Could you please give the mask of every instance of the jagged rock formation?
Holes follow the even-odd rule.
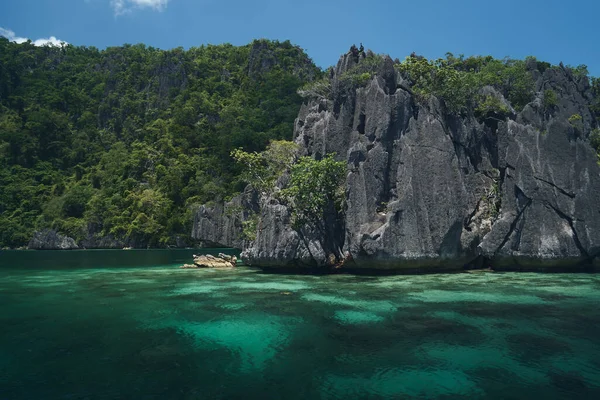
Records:
[[[485,87],[481,91],[510,108],[509,118],[482,122],[473,115],[457,116],[446,109],[443,103],[434,97],[419,102],[388,56],[380,65],[376,74],[366,85],[348,89],[340,77],[365,57],[351,52],[342,57],[331,75],[331,97],[315,97],[303,105],[295,124],[294,140],[302,146],[304,153],[318,158],[332,152],[348,163],[345,220],[333,229],[342,232],[337,241],[347,259],[345,267],[361,269],[458,269],[469,265],[509,269],[590,267],[600,252],[600,171],[597,155],[587,139],[595,120],[588,108],[591,97],[588,79],[577,79],[567,68],[550,68],[540,72],[533,60],[528,67],[536,83],[536,98],[517,113],[493,87]],[[261,199],[258,237],[247,245],[242,255],[245,263],[264,267],[333,265],[341,256],[315,232],[298,232],[291,228],[289,208],[273,199]],[[229,227],[213,234],[202,226],[208,220],[202,214],[196,220],[194,238],[232,235]],[[551,113],[543,104],[543,92],[549,88],[559,95]],[[581,116],[580,126],[574,126],[567,121],[574,113]],[[223,221],[213,213],[211,218]],[[238,243],[223,241],[236,247]]]
[[[192,237],[201,241],[204,246],[209,247],[228,247],[241,249],[244,247],[246,240],[244,236],[242,222],[248,219],[250,213],[255,213],[259,212],[258,194],[249,187],[243,194],[235,197],[229,202],[210,205],[202,205],[195,213],[192,232]]]
[[[60,234],[54,230],[48,229],[35,232],[33,237],[28,244],[28,249],[43,250],[70,250],[79,248],[74,239]]]

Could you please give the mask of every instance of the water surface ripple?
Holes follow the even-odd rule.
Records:
[[[31,263],[32,253],[0,253],[0,399],[386,399],[395,398],[600,399],[600,275],[570,274],[492,273],[370,277],[346,275],[318,276],[275,275],[244,268],[229,271],[183,270],[176,268],[183,253],[175,257],[158,252],[138,252],[140,266],[128,252],[91,252],[76,256],[81,261],[61,263],[59,254],[52,263]],[[119,264],[117,253],[124,254],[125,265]]]

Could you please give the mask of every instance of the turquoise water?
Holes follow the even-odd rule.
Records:
[[[600,399],[600,275],[574,274],[488,273],[374,277],[345,275],[319,276],[276,275],[245,268],[218,271],[177,269],[177,265],[190,261],[192,251],[86,251],[78,252],[0,252],[0,399],[384,399],[395,398]]]

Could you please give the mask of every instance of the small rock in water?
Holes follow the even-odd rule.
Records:
[[[209,255],[193,255],[193,264],[185,264],[179,268],[185,269],[190,268],[231,268],[236,267],[237,257],[233,256],[229,256],[221,253],[217,256]]]

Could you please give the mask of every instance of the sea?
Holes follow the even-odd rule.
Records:
[[[243,265],[231,270],[179,269],[180,264],[192,262],[192,253],[235,253],[224,249],[185,250],[0,251],[0,400],[93,399],[543,399],[600,399],[600,274],[507,273],[495,272],[378,276],[343,274],[322,275],[266,273]]]

